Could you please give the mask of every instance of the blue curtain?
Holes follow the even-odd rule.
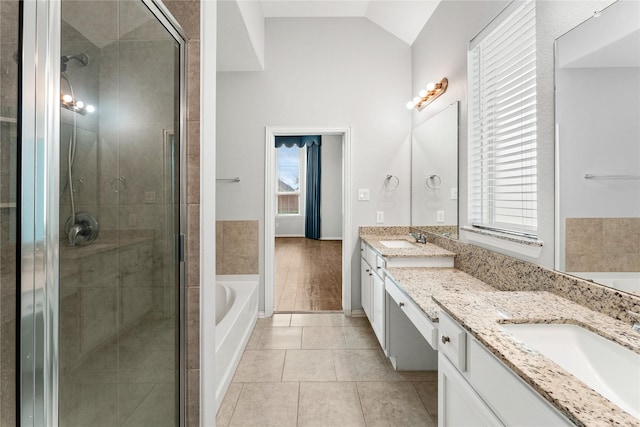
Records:
[[[320,239],[320,231],[321,221],[320,214],[321,172],[321,136],[318,135],[308,136],[275,136],[275,143],[276,148],[284,146],[289,147],[297,146],[301,148],[306,146],[307,152],[306,194],[305,215],[305,237],[312,239]]]
[[[320,213],[321,173],[321,136],[314,136],[312,137],[302,137],[312,141],[307,144],[307,178],[306,183],[307,187],[306,202],[305,237],[316,240],[320,239],[320,230],[321,222]]]

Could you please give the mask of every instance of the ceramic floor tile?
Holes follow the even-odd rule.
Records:
[[[247,350],[243,355],[233,378],[233,382],[276,382],[281,380],[284,363],[285,354],[285,350]]]
[[[334,313],[293,313],[291,319],[291,326],[341,326],[340,319],[335,320],[331,318],[334,317]],[[337,315],[340,317],[343,317],[342,313]]]
[[[425,408],[412,383],[404,382],[358,382],[357,387],[367,427],[384,426],[422,426],[433,427],[432,419]]]
[[[278,383],[248,383],[243,386],[230,423],[230,427],[273,426],[285,427],[290,426],[295,427],[297,423],[297,415],[299,382],[280,382]]]
[[[368,318],[364,316],[357,316],[347,317],[343,315],[341,319],[341,325],[343,326],[358,327],[371,327]]]
[[[381,347],[373,331],[370,327],[345,327],[343,328],[347,349],[377,349]]]
[[[438,413],[438,385],[437,381],[435,382],[430,381],[428,382],[414,382],[413,384],[416,389],[426,408],[429,414],[437,417]]]
[[[264,329],[264,327],[258,327],[256,326],[251,334],[247,344],[246,349],[256,349],[260,340],[260,338]]]
[[[303,326],[302,345],[302,349],[346,349],[346,344],[342,327],[320,326]]]
[[[287,350],[282,379],[284,381],[336,381],[336,374],[332,350]]]
[[[231,383],[219,408],[216,418],[216,427],[225,427],[229,426],[234,411],[241,391],[243,387],[243,383]]]
[[[376,350],[333,350],[337,379],[339,381],[389,381],[392,379],[380,351]]]
[[[268,326],[272,327],[277,326],[290,326],[291,314],[276,313],[270,318],[261,318],[257,319],[257,324],[260,326]]]
[[[300,387],[298,418],[298,427],[333,427],[337,426],[348,427],[365,426],[363,414],[355,382],[301,382]]]
[[[302,327],[268,327],[263,329],[262,334],[258,342],[257,347],[259,349],[301,349],[302,333]]]

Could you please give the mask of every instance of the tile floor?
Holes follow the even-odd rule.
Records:
[[[437,426],[437,371],[409,372],[396,372],[385,357],[366,318],[348,318],[339,313],[315,313],[311,314],[275,314],[271,319],[259,319],[217,416],[217,426],[326,426],[331,427],[374,426]]]

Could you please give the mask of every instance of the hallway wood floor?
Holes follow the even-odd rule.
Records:
[[[322,241],[297,237],[276,237],[275,242],[275,292],[274,311],[279,312],[329,311],[342,310],[342,303],[341,299],[342,291],[342,241],[326,240]]]

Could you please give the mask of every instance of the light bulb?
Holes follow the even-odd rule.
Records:
[[[426,97],[427,93],[428,93],[426,89],[422,89],[421,91],[420,89],[419,96],[422,98]]]
[[[422,99],[418,96],[417,96],[413,98],[413,103],[416,105],[421,102]]]
[[[76,107],[80,109],[82,109],[83,108],[85,104],[81,100],[77,100],[76,103]]]
[[[408,101],[406,105],[406,107],[409,111],[410,110],[416,105],[412,102],[414,101]]]
[[[62,98],[63,102],[67,103],[71,103],[73,100],[72,96],[68,94],[64,94]]]
[[[433,91],[435,88],[435,83],[431,82],[427,85],[427,88],[426,86],[427,91]]]
[[[93,113],[95,111],[95,107],[92,105],[87,105],[86,107],[86,111],[89,113]]]

